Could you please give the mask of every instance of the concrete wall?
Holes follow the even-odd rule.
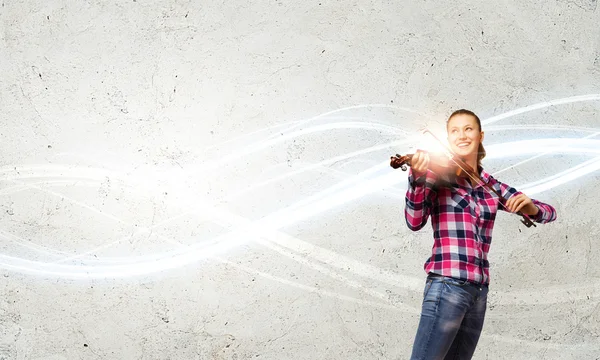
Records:
[[[484,121],[487,170],[532,197],[553,204],[559,212],[557,222],[526,229],[513,214],[499,214],[490,257],[492,272],[488,313],[476,359],[600,359],[599,173],[600,131],[600,16],[596,0],[500,2],[368,1],[149,1],[3,1],[0,8],[0,240],[0,359],[408,359],[415,334],[425,276],[422,267],[431,249],[430,227],[414,234],[406,228],[402,214],[407,173],[388,167],[389,155],[409,152],[429,141],[418,130],[423,127],[443,132],[445,117],[461,106],[476,111]]]

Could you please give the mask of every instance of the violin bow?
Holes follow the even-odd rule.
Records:
[[[486,187],[493,191],[500,199],[506,200],[499,192],[490,185],[481,180],[478,176],[473,175],[469,170],[464,168],[460,163],[455,160],[456,154],[433,133],[427,129],[422,132],[429,133],[448,153],[449,159],[453,162],[473,180],[478,184],[483,184],[484,188]],[[535,223],[525,214],[519,211],[515,214],[522,216],[521,222],[528,228],[532,226],[536,227]],[[504,204],[503,201],[499,201],[499,204],[508,212],[510,212]],[[474,173],[477,170],[473,170]]]

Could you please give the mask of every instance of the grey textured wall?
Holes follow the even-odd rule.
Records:
[[[600,15],[596,0],[497,2],[271,0],[251,2],[131,1],[3,1],[0,8],[0,359],[408,359],[415,333],[425,275],[422,268],[431,248],[430,227],[414,234],[406,228],[402,214],[407,173],[389,168],[389,155],[413,151],[430,140],[418,131],[424,127],[443,133],[444,118],[455,108],[467,107],[483,119],[488,155],[483,164],[497,178],[558,209],[556,222],[526,229],[515,215],[500,213],[491,250],[492,274],[488,313],[476,359],[600,359],[600,228],[598,224],[600,172]]]

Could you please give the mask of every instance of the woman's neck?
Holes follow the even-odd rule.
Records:
[[[477,173],[479,173],[478,168],[478,163],[476,159],[472,161],[469,164],[473,170]]]
[[[475,156],[469,156],[471,157],[463,158],[461,159],[468,165],[477,173],[479,173],[478,168],[478,164],[477,157]]]

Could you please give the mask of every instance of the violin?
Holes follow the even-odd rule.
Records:
[[[456,176],[468,177],[468,173],[475,174],[475,172],[472,167],[459,158],[451,155],[436,153],[427,153],[430,159],[428,169],[439,175],[446,174],[453,174]],[[401,155],[397,154],[391,157],[390,162],[390,166],[395,169],[400,168],[405,172],[407,169],[406,165],[411,166],[411,161],[414,154]]]
[[[465,178],[473,183],[481,183],[496,194],[501,199],[500,204],[506,209],[504,197],[495,189],[490,185],[480,180],[479,175],[472,167],[457,156],[449,152],[448,154],[428,153],[429,157],[429,162],[428,169],[439,175],[447,174]],[[390,166],[395,169],[401,168],[403,171],[407,171],[407,165],[411,167],[411,161],[414,154],[409,154],[401,155],[397,154],[391,157],[390,162]],[[536,226],[530,218],[525,214],[517,211],[517,215],[522,216],[521,222],[527,227]]]

